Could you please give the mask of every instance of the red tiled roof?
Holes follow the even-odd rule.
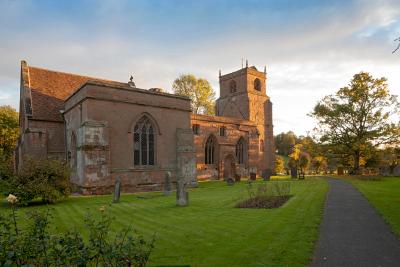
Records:
[[[64,101],[82,85],[88,81],[100,81],[119,85],[124,84],[119,82],[90,77],[67,73],[49,70],[41,68],[28,66],[26,65],[28,76],[27,74],[28,81],[22,81],[24,85],[28,85],[31,90],[32,100],[32,117],[35,119],[55,121],[62,121],[60,110],[64,110]]]

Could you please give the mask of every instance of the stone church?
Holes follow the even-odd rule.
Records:
[[[220,95],[216,102],[216,117],[191,113],[189,98],[164,92],[160,88],[138,89],[133,81],[125,83],[67,73],[29,66],[26,61],[21,61],[20,92],[20,135],[15,155],[16,168],[20,169],[27,157],[59,159],[67,162],[71,170],[71,181],[76,190],[84,194],[99,194],[111,192],[117,176],[121,179],[122,189],[126,192],[158,190],[162,188],[166,173],[170,174],[174,183],[177,178],[182,178],[190,185],[196,185],[198,180],[223,179],[261,176],[265,172],[269,172],[273,169],[274,159],[272,104],[266,93],[266,71],[260,72],[253,66],[247,66],[229,74],[219,75]]]

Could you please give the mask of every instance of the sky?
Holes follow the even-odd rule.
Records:
[[[375,77],[386,77],[392,94],[400,95],[400,52],[392,53],[397,44],[394,40],[400,36],[400,0],[320,1],[281,1],[189,0],[128,1],[98,0],[82,1],[0,0],[0,105],[10,105],[18,109],[19,93],[20,61],[25,59],[29,65],[61,71],[125,82],[133,75],[138,88],[160,87],[170,92],[173,81],[181,74],[190,73],[210,81],[219,96],[218,73],[220,69],[224,74],[240,69],[242,59],[248,59],[250,65],[254,65],[260,70],[267,68],[267,93],[273,102],[274,134],[293,130],[297,135],[305,135],[315,127],[315,121],[307,115],[321,98],[348,84],[353,75],[361,71],[368,71]]]

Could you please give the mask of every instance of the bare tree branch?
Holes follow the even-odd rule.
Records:
[[[400,37],[398,38],[393,41],[398,42],[399,42],[398,45],[394,51],[391,52],[394,53],[400,48]]]

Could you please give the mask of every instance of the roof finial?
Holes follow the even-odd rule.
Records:
[[[129,80],[130,80],[128,83],[129,86],[133,88],[137,87],[136,86],[134,82],[133,81],[133,75],[131,75]]]
[[[245,59],[241,58],[241,67],[243,70],[243,60]]]
[[[266,66],[264,66],[264,73],[266,76]]]
[[[248,60],[246,58],[246,68],[248,68]]]
[[[219,77],[223,76],[221,74],[221,69],[219,69]]]

